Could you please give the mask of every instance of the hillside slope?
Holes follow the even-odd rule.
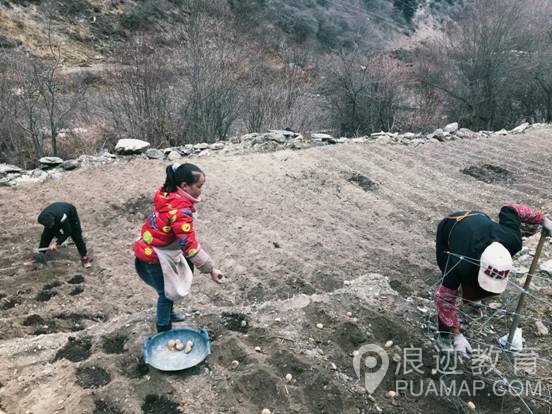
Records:
[[[518,200],[551,212],[550,128],[540,127],[521,135],[457,141],[413,147],[374,144],[351,144],[263,154],[216,156],[193,160],[206,172],[207,180],[198,220],[198,237],[230,280],[222,288],[205,277],[196,273],[193,292],[181,306],[191,314],[188,325],[208,328],[213,340],[213,354],[199,368],[168,376],[142,364],[142,340],[154,331],[155,295],[134,273],[131,247],[154,190],[164,181],[164,162],[133,159],[97,168],[85,167],[44,185],[0,189],[4,243],[0,266],[0,295],[3,308],[0,324],[0,408],[8,413],[99,413],[176,412],[193,413],[202,412],[255,413],[268,406],[273,412],[352,413],[376,411],[376,406],[359,384],[353,370],[351,352],[366,342],[382,344],[391,339],[400,347],[416,344],[430,348],[415,307],[438,278],[433,249],[435,226],[444,214],[457,209],[480,209],[495,217],[503,202]],[[77,206],[95,262],[89,273],[78,268],[74,246],[58,252],[48,266],[32,272],[22,267],[42,231],[35,218],[43,206],[55,200],[71,201]],[[451,410],[453,404],[448,399],[401,397],[392,403],[383,397],[395,379],[391,371],[373,397],[385,412],[409,413]],[[502,167],[510,173],[489,185],[461,172],[464,168],[486,164]],[[480,397],[477,406],[494,412],[497,399]],[[503,399],[507,409],[521,406],[517,399]],[[282,378],[290,371],[297,382],[286,385]],[[241,361],[237,370],[230,367],[233,360]]]

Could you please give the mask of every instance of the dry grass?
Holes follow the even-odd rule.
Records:
[[[94,58],[99,53],[92,48],[93,44],[86,44],[72,39],[76,34],[83,39],[90,38],[92,34],[86,24],[71,24],[71,22],[59,19],[49,26],[48,19],[34,7],[25,7],[13,6],[12,8],[0,10],[0,33],[19,41],[32,56],[41,59],[48,59],[52,57],[49,46],[50,42],[59,47],[62,55],[68,64],[81,64]]]

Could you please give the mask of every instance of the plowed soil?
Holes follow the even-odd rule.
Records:
[[[351,353],[363,344],[393,340],[396,346],[432,346],[421,324],[424,318],[416,309],[417,300],[428,299],[428,290],[440,276],[434,258],[434,236],[437,222],[452,210],[479,209],[495,217],[504,202],[522,202],[552,213],[551,128],[531,128],[526,134],[428,144],[417,147],[369,143],[338,145],[303,150],[233,156],[216,155],[192,160],[205,171],[207,179],[196,225],[199,239],[227,277],[227,283],[219,287],[206,276],[196,273],[192,293],[178,308],[190,315],[181,326],[205,327],[211,335],[213,352],[199,367],[169,375],[143,364],[143,339],[154,333],[156,294],[135,275],[131,248],[156,188],[163,183],[165,162],[132,158],[101,167],[82,168],[41,185],[0,188],[2,247],[0,266],[0,412],[13,413],[260,413],[265,406],[275,413],[364,413],[382,411],[396,413],[451,412],[459,408],[448,399],[435,397],[417,398],[405,395],[390,401],[383,396],[397,378],[391,368],[381,385],[370,398],[354,373]],[[42,227],[35,221],[39,211],[52,201],[69,201],[77,206],[93,262],[91,270],[81,269],[74,245],[48,255],[48,264],[32,271],[22,266],[38,243]],[[525,407],[517,398],[483,396],[474,399],[480,412],[506,412]],[[529,401],[535,413],[545,409]],[[289,384],[284,377],[288,372],[294,376]]]

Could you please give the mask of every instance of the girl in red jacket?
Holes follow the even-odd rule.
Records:
[[[210,257],[201,247],[196,237],[193,224],[194,204],[200,201],[200,197],[205,181],[205,175],[198,167],[192,164],[174,164],[167,167],[165,185],[154,194],[153,208],[142,226],[140,237],[134,244],[135,264],[137,273],[145,282],[158,292],[156,325],[158,333],[172,329],[172,322],[177,322],[183,320],[184,316],[173,313],[173,302],[165,296],[163,272],[155,249],[174,245],[176,249],[181,249],[192,271],[196,267],[203,273],[209,273],[216,283],[222,283],[222,273],[215,268]]]

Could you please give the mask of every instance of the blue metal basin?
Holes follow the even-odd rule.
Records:
[[[178,371],[193,367],[203,361],[211,352],[211,347],[207,330],[206,329],[198,330],[190,328],[179,328],[168,331],[159,333],[153,336],[146,338],[144,342],[144,355],[145,363],[157,369],[164,371]],[[175,340],[178,339],[185,345],[189,339],[193,342],[193,347],[190,353],[175,350],[169,351],[167,344],[169,340]]]

